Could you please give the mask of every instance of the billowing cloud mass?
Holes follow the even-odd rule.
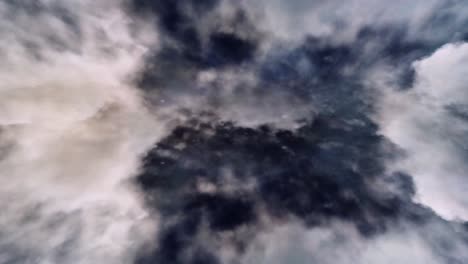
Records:
[[[416,61],[412,65],[416,73],[415,83],[411,89],[405,93],[389,94],[384,100],[388,106],[385,108],[381,125],[385,134],[394,142],[400,145],[407,150],[407,157],[396,164],[397,168],[406,170],[413,175],[419,190],[418,199],[432,208],[445,217],[452,219],[457,218],[468,219],[468,201],[463,191],[468,185],[468,168],[466,162],[468,152],[466,140],[468,135],[468,91],[466,87],[468,80],[468,44],[460,43],[451,43],[443,46],[429,56]]]
[[[0,221],[0,263],[131,263],[136,253],[145,242],[151,240],[157,226],[141,202],[140,194],[127,182],[137,171],[139,158],[163,132],[145,108],[138,91],[130,81],[131,75],[138,71],[148,45],[157,45],[157,35],[137,26],[137,21],[127,16],[116,1],[1,1],[0,6],[0,28],[2,61],[0,65],[0,178],[0,206],[2,210]]]
[[[0,264],[30,263],[241,264],[323,263],[346,264],[392,263],[457,264],[468,263],[468,169],[467,160],[468,120],[468,4],[463,0],[376,1],[234,0],[28,0],[10,1],[0,1],[0,209]]]

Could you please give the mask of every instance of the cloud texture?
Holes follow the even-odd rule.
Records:
[[[462,0],[380,1],[228,0],[150,0],[88,1],[25,0],[0,2],[0,55],[0,201],[0,263],[118,263],[157,264],[350,263],[412,263],[447,264],[468,262],[468,200],[464,191],[468,185],[467,135],[468,4]]]

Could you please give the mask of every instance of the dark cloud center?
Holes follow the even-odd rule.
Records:
[[[267,226],[260,220],[266,217],[276,223],[298,219],[309,228],[325,225],[335,218],[354,224],[362,236],[368,238],[385,234],[387,228],[401,222],[422,226],[435,219],[449,226],[454,224],[441,219],[429,209],[412,201],[415,189],[411,176],[401,172],[388,174],[385,169],[385,161],[398,158],[400,150],[380,134],[378,126],[370,119],[376,108],[374,91],[369,90],[365,81],[374,68],[385,65],[394,70],[393,77],[389,81],[399,89],[410,89],[415,79],[412,62],[430,54],[444,43],[464,38],[458,28],[430,41],[422,37],[412,36],[404,23],[363,25],[350,43],[336,43],[328,36],[323,38],[310,36],[291,46],[278,41],[265,51],[260,49],[269,39],[242,5],[234,5],[236,9],[230,17],[223,17],[219,9],[224,1],[156,1],[134,0],[133,12],[156,17],[157,27],[161,31],[162,49],[152,54],[138,81],[140,87],[149,95],[155,93],[177,109],[185,109],[189,119],[181,123],[145,157],[143,171],[136,181],[146,194],[148,206],[161,213],[161,231],[158,247],[138,259],[136,263],[220,263],[217,248],[205,245],[201,238],[235,245],[238,254],[242,255],[252,238]],[[298,127],[281,129],[269,124],[253,127],[242,126],[235,120],[225,120],[223,111],[234,102],[252,100],[258,105],[258,111],[267,111],[259,105],[268,101],[268,109],[273,108],[278,101],[289,101],[289,108],[304,106],[309,110],[295,119]],[[223,93],[224,82],[202,84],[203,93],[196,81],[199,74],[208,70],[219,72],[231,70],[252,74],[257,80],[254,84],[236,83],[232,94]],[[446,15],[435,13],[424,30],[436,33],[438,27],[449,28],[453,21]],[[194,108],[183,104],[187,95],[201,100],[202,104]],[[222,234],[238,234],[225,241]],[[278,95],[279,99],[269,100],[271,95]]]

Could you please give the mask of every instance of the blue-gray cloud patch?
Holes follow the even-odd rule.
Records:
[[[137,81],[147,95],[155,94],[176,109],[185,109],[185,118],[143,158],[143,170],[135,182],[146,194],[147,206],[160,213],[162,230],[157,238],[159,246],[139,257],[135,263],[223,263],[218,248],[209,246],[218,242],[234,244],[240,260],[253,238],[265,228],[261,219],[266,217],[276,224],[298,219],[309,229],[319,227],[337,219],[353,224],[362,236],[368,239],[385,235],[388,229],[403,223],[421,227],[435,220],[450,230],[461,223],[444,220],[430,209],[414,201],[416,188],[411,175],[401,171],[389,173],[385,167],[388,161],[400,158],[405,152],[384,137],[371,117],[376,113],[378,92],[369,88],[367,81],[373,70],[383,65],[392,70],[391,86],[400,90],[411,89],[416,78],[412,62],[428,56],[444,43],[463,40],[468,32],[462,22],[450,16],[454,7],[464,4],[456,1],[443,1],[424,22],[423,32],[411,32],[407,21],[363,25],[352,40],[339,43],[330,36],[305,36],[299,41],[288,43],[268,35],[256,22],[247,6],[227,1],[160,1],[134,0],[133,8],[134,15],[155,16],[163,44],[147,61],[148,66]],[[294,120],[297,126],[289,128],[279,128],[268,122],[254,126],[244,126],[236,120],[226,120],[223,111],[232,107],[228,102],[247,100],[263,101],[277,92],[292,109],[298,105],[311,107]],[[217,73],[229,70],[254,75],[256,83],[236,83],[233,93],[223,94],[223,83],[204,84],[203,93],[196,84],[197,76],[208,69]],[[436,253],[448,263],[462,263],[462,258],[451,254],[453,245],[444,241],[432,241],[434,248],[446,245],[448,253]],[[206,98],[205,104],[194,108],[185,106],[178,98]],[[223,17],[222,4],[228,2],[236,9],[235,19]],[[244,229],[252,230],[243,235],[233,236],[228,243],[219,237],[226,233],[242,233]],[[207,27],[206,15],[214,18]],[[268,109],[259,105],[258,112]],[[463,233],[464,244],[465,248],[467,234]],[[215,241],[206,244],[201,239]],[[463,113],[455,107],[452,112]],[[345,17],[343,21],[354,19]]]

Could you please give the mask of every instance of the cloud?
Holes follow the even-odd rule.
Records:
[[[0,65],[0,207],[5,208],[0,221],[0,262],[11,263],[181,263],[350,263],[466,263],[467,225],[455,218],[465,219],[465,200],[463,196],[466,125],[465,74],[467,27],[467,9],[463,1],[346,1],[249,1],[211,0],[151,1],[147,0],[97,1],[22,0],[0,3],[0,53],[4,59]]]
[[[437,235],[439,240],[448,240],[450,244],[460,243],[458,235],[451,233],[452,237],[444,231],[438,229],[438,223],[430,223],[424,227],[406,226],[395,227],[387,232],[384,236],[380,236],[370,239],[363,238],[353,227],[344,222],[331,222],[325,227],[308,229],[294,223],[276,226],[273,230],[259,235],[252,244],[243,258],[242,263],[307,263],[336,263],[340,264],[351,263],[375,263],[379,264],[402,263],[429,263],[433,264],[444,263],[449,260],[440,255],[437,246],[440,241],[430,239],[424,236],[422,232],[429,232]],[[457,261],[466,261],[467,256],[460,247],[449,248],[450,254],[446,250],[447,255],[457,255]]]
[[[287,42],[297,42],[308,36],[328,39],[335,43],[348,43],[355,40],[362,28],[371,27],[384,27],[389,25],[397,27],[404,27],[408,32],[407,39],[418,39],[422,38],[429,42],[449,39],[462,32],[466,22],[465,18],[468,11],[462,1],[431,0],[427,1],[418,0],[409,2],[400,0],[388,2],[372,0],[355,0],[343,2],[339,1],[318,1],[296,0],[289,1],[279,0],[271,1],[244,1],[246,6],[261,19],[258,19],[258,25],[276,37]]]
[[[464,39],[466,33],[464,15],[466,9],[459,1],[414,1],[409,4],[402,1],[387,3],[371,0],[363,2],[349,1],[345,4],[335,1],[320,2],[316,1],[196,1],[186,0],[177,2],[136,0],[130,2],[133,12],[153,19],[160,32],[161,46],[146,60],[146,64],[138,79],[138,85],[145,90],[145,96],[159,112],[164,112],[174,116],[182,110],[194,113],[215,112],[219,118],[251,126],[267,123],[280,127],[296,127],[298,120],[311,118],[317,111],[334,111],[338,108],[353,108],[338,105],[346,101],[341,97],[352,98],[350,104],[373,104],[369,91],[362,92],[362,78],[376,67],[392,67],[403,77],[398,81],[410,85],[413,72],[409,66],[411,62],[432,52],[445,42]]]
[[[145,156],[143,172],[137,179],[140,186],[148,195],[148,204],[161,212],[160,222],[163,227],[159,239],[159,247],[149,254],[141,257],[137,263],[190,263],[195,260],[210,263],[284,263],[292,261],[308,263],[312,259],[320,264],[341,260],[344,264],[352,258],[357,263],[404,263],[408,258],[421,263],[445,263],[450,260],[464,261],[467,257],[463,252],[466,233],[462,225],[445,221],[429,209],[413,202],[414,187],[410,176],[402,173],[386,174],[385,163],[395,150],[384,138],[378,135],[370,120],[362,119],[355,122],[336,116],[320,116],[294,131],[273,129],[267,126],[256,128],[240,127],[233,123],[191,120],[178,127]]]
[[[144,158],[143,172],[135,179],[146,196],[147,205],[160,213],[160,229],[157,247],[138,258],[136,263],[284,263],[288,262],[347,263],[351,259],[357,263],[404,263],[409,259],[416,263],[436,263],[465,262],[466,230],[461,222],[453,220],[431,203],[421,202],[420,175],[402,164],[418,164],[403,158],[413,156],[411,146],[389,130],[405,131],[418,122],[402,120],[409,116],[419,117],[421,112],[414,102],[423,86],[421,76],[437,76],[423,62],[444,44],[466,38],[466,7],[460,1],[399,1],[388,3],[376,1],[349,1],[344,4],[337,1],[155,1],[132,0],[133,11],[152,19],[160,33],[160,45],[147,60],[136,81],[154,110],[173,122],[172,130]],[[451,102],[447,109],[461,118],[465,108]],[[432,153],[446,150],[444,145],[431,140]],[[451,98],[460,91],[444,96],[439,89],[433,89],[434,98]],[[423,135],[406,134],[421,139],[431,137],[429,132]],[[439,188],[426,193],[444,193],[445,189]],[[452,215],[458,208],[446,208]],[[406,127],[391,126],[399,122]]]
[[[3,40],[0,46],[3,60],[0,64],[0,138],[2,144],[0,165],[1,185],[0,190],[2,213],[0,224],[0,263],[97,263],[101,262],[130,263],[143,244],[150,240],[156,229],[156,218],[147,211],[138,192],[127,181],[138,172],[140,156],[164,133],[155,119],[145,107],[139,92],[130,82],[132,75],[137,72],[149,45],[157,46],[157,36],[142,24],[126,15],[120,1],[5,1],[0,4],[0,34]]]
[[[418,192],[418,198],[422,203],[426,204],[445,217],[452,219],[457,218],[468,219],[467,202],[463,191],[467,183],[466,149],[465,142],[467,137],[468,126],[465,114],[467,104],[465,84],[467,80],[468,44],[462,43],[446,44],[429,56],[413,63],[416,74],[416,79],[413,87],[410,91],[390,94],[384,100],[386,105],[383,109],[383,117],[380,123],[384,134],[401,147],[407,151],[407,157],[394,166],[409,172],[414,177]]]

